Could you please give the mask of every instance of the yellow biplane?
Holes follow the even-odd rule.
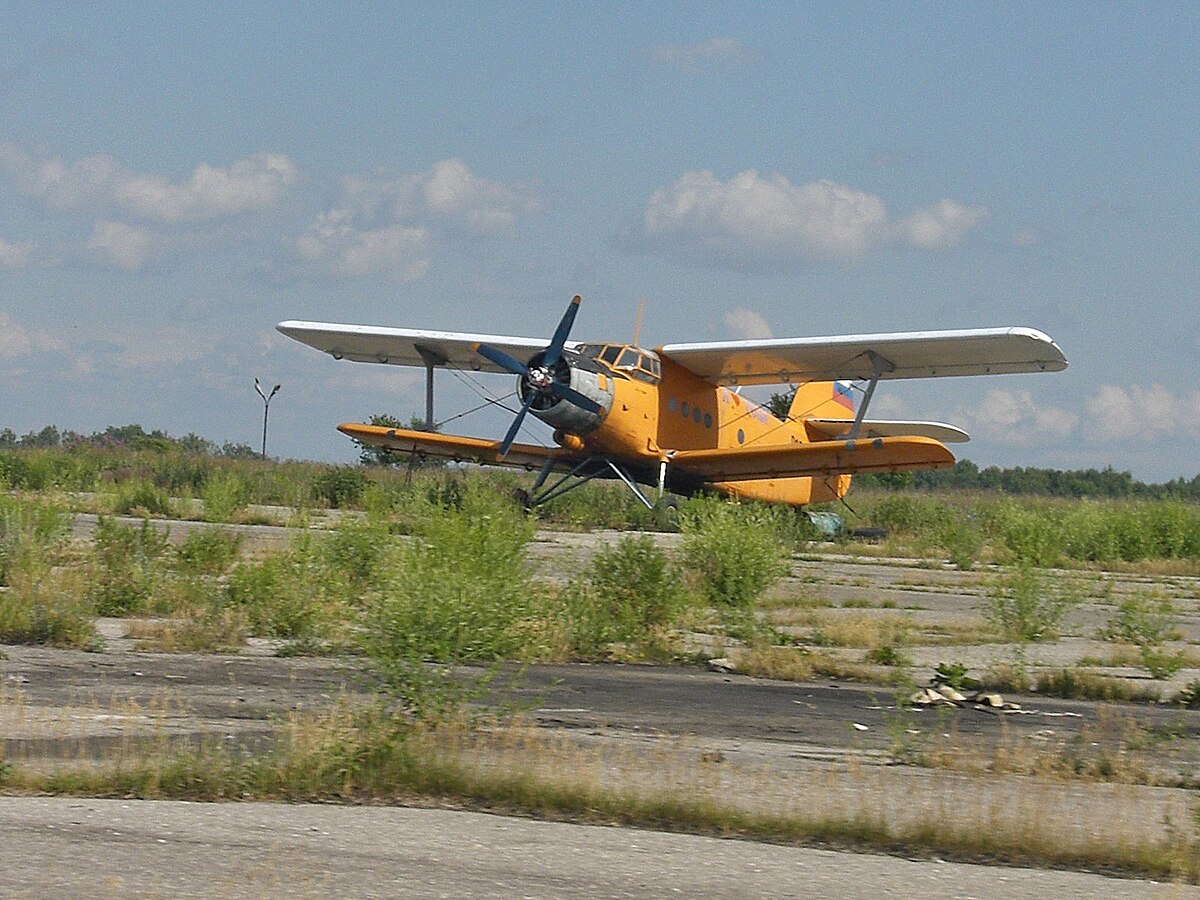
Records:
[[[936,422],[872,420],[865,416],[879,380],[1058,371],[1068,366],[1062,350],[1042,331],[1016,327],[804,338],[669,344],[650,350],[630,344],[569,342],[568,338],[581,300],[575,296],[550,340],[287,320],[276,327],[281,333],[339,359],[426,368],[426,430],[343,423],[338,429],[360,442],[403,453],[539,471],[526,503],[539,505],[593,478],[620,478],[648,508],[655,505],[642,488],[687,495],[709,488],[742,498],[801,505],[842,498],[856,472],[888,472],[951,466],[955,459],[944,444],[969,440],[963,430]],[[516,374],[519,408],[506,435],[498,441],[433,432],[433,372],[439,368]],[[743,385],[798,385],[785,419],[738,393]],[[514,442],[529,412],[554,428],[554,447]],[[856,410],[854,381],[866,383]]]

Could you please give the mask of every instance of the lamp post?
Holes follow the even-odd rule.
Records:
[[[263,459],[266,459],[267,426],[270,401],[281,388],[281,384],[276,384],[268,394],[264,392],[257,377],[255,379],[255,389],[259,396],[263,399],[264,405],[263,427],[262,440],[262,449],[261,454]]]

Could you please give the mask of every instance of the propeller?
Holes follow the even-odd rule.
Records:
[[[558,325],[547,348],[531,360],[531,365],[527,365],[501,350],[484,344],[476,343],[471,347],[475,352],[504,369],[520,377],[524,395],[522,406],[500,445],[499,456],[506,456],[529,410],[537,400],[553,396],[571,403],[592,413],[600,414],[604,409],[593,400],[556,379],[556,370],[561,359],[564,347],[577,313],[581,298],[575,295]]]

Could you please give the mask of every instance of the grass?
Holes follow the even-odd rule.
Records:
[[[1194,824],[1182,819],[1148,829],[1126,817],[1100,817],[1079,828],[1069,827],[1053,812],[1073,790],[1057,770],[1048,777],[1009,779],[1008,770],[1027,772],[1027,763],[1000,759],[991,769],[997,777],[974,788],[971,802],[963,803],[958,776],[929,772],[918,786],[889,769],[857,765],[766,771],[684,741],[583,746],[567,737],[516,724],[475,727],[452,723],[435,727],[414,726],[376,707],[342,706],[318,715],[293,716],[277,727],[273,750],[253,757],[209,743],[186,748],[162,736],[123,745],[116,758],[97,765],[73,765],[45,772],[10,760],[1,783],[5,791],[202,800],[255,799],[320,802],[435,802],[581,822],[629,825],[723,836],[986,861],[1119,871],[1164,879],[1197,880],[1200,870]],[[1124,786],[1130,804],[1147,802],[1134,786]]]

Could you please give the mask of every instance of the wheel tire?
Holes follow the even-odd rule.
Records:
[[[664,531],[677,531],[679,519],[679,499],[672,495],[666,495],[655,504],[654,515],[657,526]]]

